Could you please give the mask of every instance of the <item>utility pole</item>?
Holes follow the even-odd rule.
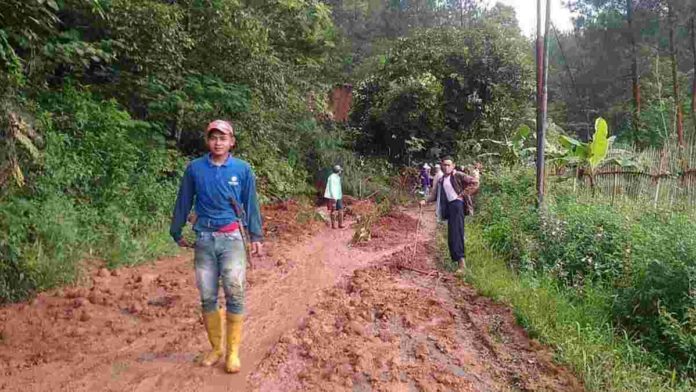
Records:
[[[537,152],[536,167],[537,203],[540,208],[543,206],[545,189],[544,190],[545,167],[545,137],[547,122],[547,102],[548,54],[548,37],[550,21],[550,0],[546,1],[546,17],[543,35],[542,34],[542,0],[537,0],[537,36],[536,40],[537,90]]]

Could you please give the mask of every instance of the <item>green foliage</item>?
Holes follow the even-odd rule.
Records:
[[[669,57],[655,57],[647,66],[649,72],[641,79],[641,91],[643,102],[637,131],[632,121],[626,121],[619,133],[619,140],[627,144],[633,144],[641,148],[660,148],[669,143],[671,138],[675,138],[673,127],[674,121],[673,80]],[[683,113],[689,113],[691,109],[691,97],[682,91],[679,101]],[[696,120],[691,116],[685,115],[684,130],[688,136],[694,128],[692,123]],[[686,73],[678,72],[678,80],[681,86],[691,85],[692,80]],[[628,106],[625,110],[631,110]]]
[[[40,165],[28,172],[26,190],[6,195],[0,204],[0,260],[0,298],[4,301],[21,299],[35,291],[72,281],[78,276],[80,259],[87,254],[104,259],[109,265],[130,264],[163,252],[168,241],[164,227],[167,223],[177,184],[175,175],[180,172],[184,161],[168,149],[160,131],[151,124],[134,120],[114,101],[99,101],[89,94],[68,87],[63,92],[47,94],[40,100],[40,124],[45,140]]]
[[[0,65],[3,72],[0,75],[0,80],[2,87],[0,87],[0,95],[4,95],[9,87],[20,87],[24,82],[24,76],[22,72],[22,64],[14,49],[10,44],[8,40],[8,34],[2,29],[0,29]]]
[[[109,3],[107,11],[108,18],[106,23],[114,38],[124,45],[120,51],[121,63],[126,74],[143,75],[149,75],[165,81],[170,81],[180,75],[183,69],[187,51],[192,48],[193,44],[191,36],[186,30],[184,22],[187,15],[181,7],[154,0],[114,0]]]
[[[513,166],[522,163],[526,163],[531,156],[536,151],[536,147],[525,147],[525,144],[532,132],[530,127],[525,124],[521,124],[509,140],[500,141],[489,139],[482,139],[481,142],[487,142],[497,146],[503,151],[500,152],[486,153],[479,155],[479,157],[496,156],[500,158],[501,162],[508,166]]]
[[[53,31],[54,25],[58,20],[56,13],[60,9],[56,1],[36,0],[3,0],[0,3],[0,19],[3,23],[3,29],[14,43],[18,43],[23,49],[27,49]]]
[[[328,132],[324,131],[316,134],[313,138],[311,147],[306,148],[308,152],[305,163],[314,181],[315,190],[318,194],[323,195],[326,179],[330,173],[330,169],[337,164],[343,167],[342,186],[344,194],[351,195],[355,197],[362,198],[369,196],[376,196],[380,199],[390,193],[390,177],[394,171],[394,166],[382,158],[360,155],[353,153],[356,134],[355,130],[338,127]]]
[[[466,28],[482,16],[496,20],[500,26],[509,26],[512,19],[513,32],[518,29],[514,22],[514,12],[511,7],[496,5],[488,9],[479,8],[480,0],[411,0],[407,1],[393,0],[323,0],[330,5],[335,24],[345,37],[345,44],[348,48],[346,69],[359,72],[364,68],[366,60],[379,52],[380,41],[408,35],[416,30],[427,28],[444,27]]]
[[[54,195],[41,200],[37,199],[17,198],[6,200],[0,205],[0,227],[3,231],[0,240],[0,302],[20,300],[38,290],[73,281],[77,275],[77,267],[76,260],[79,255],[77,248],[80,241],[78,215],[74,205],[70,200]]]
[[[392,211],[394,206],[388,198],[385,198],[380,200],[377,204],[371,206],[368,210],[357,216],[357,221],[355,225],[353,236],[350,243],[353,245],[367,242],[371,240],[372,230],[373,226],[379,221],[379,219],[387,215]]]
[[[202,130],[215,117],[233,120],[240,146],[234,153],[248,160],[257,172],[263,201],[310,192],[308,162],[301,157],[314,154],[311,142],[323,131],[313,119],[304,98],[309,90],[325,90],[326,72],[333,62],[335,35],[328,7],[316,0],[251,1],[67,0],[0,0],[0,123],[3,137],[0,143],[0,219],[0,297],[2,301],[22,299],[33,292],[76,279],[82,257],[101,258],[111,266],[135,262],[173,249],[165,230],[185,155],[197,156],[203,153]]]
[[[588,146],[588,162],[592,170],[596,169],[602,162],[606,158],[608,150],[609,150],[610,142],[608,135],[608,127],[606,121],[600,117],[595,121],[595,132],[591,142]]]
[[[565,150],[560,152],[560,154],[552,157],[553,160],[565,164],[573,164],[582,167],[586,167],[593,171],[603,164],[615,139],[614,136],[608,138],[608,127],[607,122],[600,117],[595,120],[595,131],[591,141],[587,142],[583,142],[565,135],[561,135],[559,139],[560,144]]]
[[[665,367],[654,354],[645,350],[625,334],[619,334],[612,328],[611,303],[611,293],[601,288],[587,287],[580,302],[576,291],[568,290],[552,278],[530,271],[511,270],[508,266],[509,260],[490,250],[481,228],[490,223],[478,218],[476,223],[467,227],[467,282],[473,285],[480,293],[510,305],[514,310],[518,323],[526,329],[530,336],[554,348],[554,358],[560,362],[566,364],[581,377],[587,391],[689,391],[693,389],[693,381],[676,379],[674,374]],[[442,249],[446,249],[446,239],[444,235],[440,237]]]
[[[148,86],[148,95],[151,101],[148,107],[149,111],[149,119],[165,124],[168,129],[168,135],[177,141],[180,145],[188,143],[194,143],[198,146],[202,139],[201,124],[205,124],[212,119],[238,115],[240,113],[249,111],[251,103],[251,94],[248,87],[226,83],[218,78],[207,76],[190,75],[185,78],[182,87],[171,89],[159,80],[151,80]]]
[[[488,197],[479,209],[479,221],[483,226],[483,237],[493,250],[506,256],[517,270],[554,281],[567,292],[572,300],[585,304],[589,292],[596,290],[606,291],[608,300],[604,301],[605,317],[615,323],[617,335],[625,333],[658,356],[667,364],[688,377],[693,376],[696,350],[693,341],[695,303],[692,292],[696,274],[696,226],[690,216],[677,213],[655,211],[646,206],[610,205],[597,199],[579,200],[575,194],[551,196],[545,211],[540,215],[534,207],[534,179],[531,172],[517,170],[487,177],[480,192]]]
[[[31,166],[40,162],[43,157],[38,148],[43,144],[43,139],[16,109],[13,105],[7,104],[3,105],[0,100],[0,142],[0,188],[0,199],[11,190],[24,187],[25,185],[24,171],[28,170]],[[10,184],[12,178],[17,188],[13,188]]]
[[[526,51],[526,44],[520,35],[484,19],[472,29],[436,28],[417,31],[411,36],[395,40],[372,74],[360,83],[357,89],[352,120],[364,133],[358,147],[367,152],[386,151],[390,159],[405,163],[412,159],[431,159],[449,153],[457,153],[457,146],[475,136],[477,129],[484,137],[501,136],[510,131],[488,124],[498,122],[493,118],[495,110],[488,110],[488,105],[512,109],[509,115],[519,114],[530,91],[531,61]],[[416,152],[409,151],[406,141],[421,138],[429,148]]]
[[[49,2],[37,0],[1,0],[0,5],[0,20],[2,24],[0,31],[0,97],[8,94],[12,90],[23,86],[26,80],[23,68],[23,60],[18,53],[37,49],[48,34],[52,32],[57,19],[55,14],[58,8],[54,1]]]
[[[272,45],[278,49],[279,55],[284,60],[312,67],[316,67],[327,60],[327,56],[335,44],[336,34],[331,16],[330,8],[322,2],[317,0],[274,0],[272,1],[264,1],[264,5],[268,12],[266,16],[268,23],[269,38]]]
[[[78,31],[74,29],[62,32],[55,37],[49,40],[42,48],[43,54],[46,58],[47,62],[46,66],[52,65],[54,69],[60,66],[69,69],[77,75],[80,75],[93,64],[104,64],[112,62],[116,57],[114,51],[114,47],[120,44],[118,41],[108,40],[104,40],[97,43],[87,42],[82,40]]]
[[[690,112],[692,74],[694,58],[690,23],[696,12],[693,1],[671,0],[577,0],[567,4],[575,13],[576,30],[551,35],[549,89],[557,101],[562,101],[566,106],[567,117],[563,121],[564,127],[577,130],[578,134],[587,137],[586,131],[591,128],[590,118],[598,114],[604,116],[621,141],[641,147],[660,147],[675,135],[673,78],[671,66],[669,33],[673,30],[677,64],[676,78],[680,85],[680,96],[675,99],[683,108],[683,113]],[[635,105],[632,98],[632,77],[636,77],[639,86],[640,114],[637,125],[634,117]],[[693,115],[684,115],[684,130],[687,136],[695,131]],[[669,7],[673,9],[674,18],[670,17]],[[629,28],[629,9],[632,9]]]
[[[263,10],[244,6],[243,2],[238,0],[226,1],[210,1],[186,0],[175,6],[179,11],[186,14],[188,23],[180,25],[181,29],[187,31],[193,43],[191,50],[186,55],[186,69],[218,76],[228,82],[250,82],[255,79],[250,72],[260,72],[259,62],[267,61],[266,56],[273,55],[268,36],[268,28],[265,24]]]
[[[696,341],[694,340],[696,303],[692,293],[694,281],[696,281],[696,238],[693,234],[696,227],[691,219],[685,216],[675,215],[666,216],[655,213],[649,213],[638,218],[639,225],[632,226],[630,252],[631,270],[624,283],[619,289],[614,311],[620,323],[641,337],[651,349],[661,352],[666,360],[676,363],[682,370],[692,375],[696,374],[694,359],[696,355]]]

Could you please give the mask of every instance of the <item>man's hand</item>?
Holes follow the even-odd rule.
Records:
[[[184,248],[193,248],[193,246],[183,237],[177,241],[178,246]]]
[[[263,252],[263,243],[261,242],[252,242],[252,256],[262,256]]]

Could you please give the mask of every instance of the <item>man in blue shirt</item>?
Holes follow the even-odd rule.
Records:
[[[212,350],[204,355],[201,362],[204,366],[212,366],[226,354],[226,371],[236,374],[240,369],[239,350],[243,320],[246,261],[245,245],[240,230],[240,225],[246,226],[250,234],[252,245],[252,254],[260,254],[263,236],[260,212],[257,200],[255,176],[249,164],[231,156],[230,151],[236,143],[233,127],[228,121],[216,120],[209,124],[206,130],[206,141],[210,153],[191,162],[185,170],[177,198],[170,230],[173,239],[182,247],[192,247],[182,235],[182,229],[192,208],[195,204],[196,219],[193,228],[196,234],[195,251],[195,276],[201,298],[204,322]],[[226,317],[218,307],[218,292],[221,279],[226,301]],[[227,343],[225,353],[223,349],[223,318],[226,318]]]

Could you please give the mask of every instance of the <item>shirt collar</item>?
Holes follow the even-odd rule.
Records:
[[[216,166],[212,159],[211,154],[212,153],[208,153],[206,156],[206,160],[207,160],[209,166],[213,167]],[[228,154],[228,156],[224,163],[223,162],[221,166],[227,166],[231,164],[232,159],[232,155],[230,154]]]

